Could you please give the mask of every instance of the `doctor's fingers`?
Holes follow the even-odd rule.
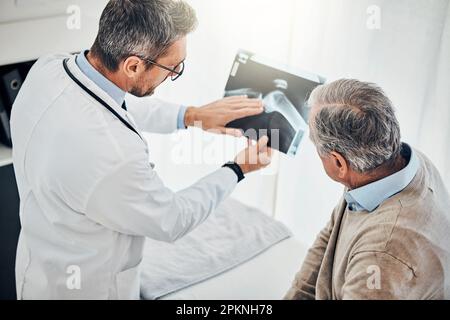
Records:
[[[220,127],[216,129],[222,134],[233,136],[239,138],[243,136],[243,133],[241,129],[231,128],[224,127]]]
[[[272,159],[271,155],[268,154],[270,153],[265,152],[267,153],[260,153],[258,157],[258,163],[262,166],[260,167],[264,168],[271,164]]]
[[[225,118],[228,124],[230,122],[238,119],[247,117],[261,114],[264,110],[261,108],[240,108],[242,109],[232,110],[226,113]]]
[[[268,147],[267,148],[268,141],[269,143],[269,138],[267,136],[263,136],[258,140],[257,145],[258,150],[260,153],[265,152],[266,152]]]
[[[222,99],[224,101],[231,102],[240,100],[248,98],[248,96],[246,95],[241,95],[237,96],[232,96],[226,97]]]
[[[264,151],[259,153],[259,163],[264,167],[269,166],[272,160],[272,150],[270,147],[266,147]]]
[[[212,104],[215,104],[221,106],[225,106],[230,107],[233,105],[239,104],[245,102],[249,100],[256,100],[254,99],[250,99],[246,96],[233,96],[224,98],[221,99]]]
[[[262,168],[266,167],[269,165],[270,165],[272,158],[272,153],[270,148],[266,146],[268,145],[267,144],[261,145],[260,144],[257,146],[258,148],[257,152],[256,150],[257,156],[257,164]]]
[[[268,147],[269,138],[266,136],[262,136],[258,141],[255,147],[257,148],[258,156],[258,163],[262,165],[264,167],[268,166],[271,162],[271,159],[272,151],[270,147]]]
[[[269,140],[267,136],[262,136],[254,145],[250,139],[247,140],[248,142],[246,157],[245,162],[250,164],[260,166],[258,165],[264,164],[266,165],[270,163],[270,158],[269,149],[267,145]]]
[[[245,108],[263,108],[263,101],[260,99],[252,99],[244,98],[246,99],[241,99],[228,102],[229,106],[234,109]]]

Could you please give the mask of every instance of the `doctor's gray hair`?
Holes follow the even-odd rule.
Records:
[[[156,60],[165,54],[167,50],[174,42],[190,33],[196,28],[197,22],[195,11],[186,2],[179,0],[110,0],[103,11],[100,20],[98,33],[91,50],[92,54],[100,59],[106,68],[111,71],[116,71],[121,61],[132,55],[150,59]]]
[[[308,104],[312,107],[317,107],[317,112],[311,120],[311,138],[317,148],[319,154],[323,156],[333,151],[342,155],[348,162],[351,168],[360,173],[367,173],[383,165],[393,165],[400,152],[401,146],[400,128],[391,102],[380,87],[372,83],[363,82],[356,80],[342,79],[316,88],[311,94]]]

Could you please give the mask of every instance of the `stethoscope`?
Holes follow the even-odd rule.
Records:
[[[99,103],[109,111],[115,116],[129,129],[138,135],[140,139],[144,141],[144,140],[134,127],[127,121],[118,113],[107,103],[83,84],[79,81],[69,69],[67,65],[68,58],[63,61],[63,66],[66,72],[71,79],[87,93]]]
[[[68,58],[64,60],[63,61],[63,66],[66,72],[71,79],[87,93],[92,97],[115,116],[116,117],[129,129],[138,135],[141,140],[147,145],[145,141],[135,128],[118,113],[107,103],[83,84],[79,81],[69,69],[67,65]],[[155,165],[151,162],[149,163],[152,169],[154,169]]]

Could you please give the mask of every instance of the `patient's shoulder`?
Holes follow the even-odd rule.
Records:
[[[352,255],[361,252],[370,251],[385,252],[392,237],[395,232],[401,211],[401,205],[397,202],[393,202],[388,205],[383,206],[371,213],[362,213],[359,215],[366,215],[361,220],[360,224],[354,232],[352,247]]]
[[[450,243],[449,239],[450,229],[448,222],[435,217],[436,212],[432,210],[427,211],[420,207],[402,207],[400,203],[395,209],[391,208],[389,213],[381,211],[360,229],[355,238],[351,256],[364,252],[379,252],[384,253],[400,261],[414,271],[415,276],[421,275],[425,276],[426,273],[432,273],[439,279],[443,275],[445,270],[450,270],[450,266],[448,261],[450,261]]]

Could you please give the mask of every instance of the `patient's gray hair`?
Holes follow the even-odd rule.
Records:
[[[318,111],[311,121],[311,138],[321,155],[326,155],[333,151],[338,152],[348,161],[351,168],[360,173],[369,172],[383,165],[393,164],[400,152],[401,146],[400,128],[391,102],[380,87],[375,84],[348,79],[342,79],[316,88],[311,94],[308,105],[318,107]]]
[[[94,55],[100,58],[105,67],[111,71],[116,71],[120,62],[130,56],[134,55],[155,60],[162,56],[173,43],[194,30],[197,24],[195,12],[186,2],[179,0],[110,0],[103,11],[100,20],[98,34],[91,50]]]

